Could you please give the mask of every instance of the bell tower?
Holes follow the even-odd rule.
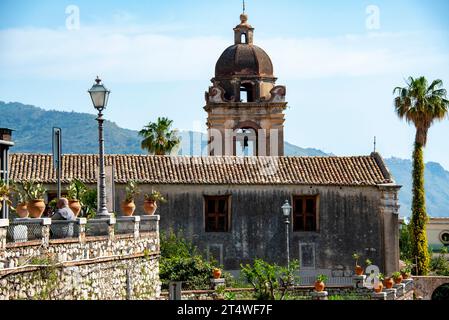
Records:
[[[254,44],[254,29],[248,22],[248,17],[244,12],[240,17],[240,24],[234,28],[234,44],[226,49],[217,61],[215,69],[215,77],[211,80],[213,84],[205,94],[206,102],[205,110],[208,114],[207,122],[209,137],[209,155],[262,156],[284,156],[284,112],[287,106],[285,99],[286,91],[285,86],[276,85],[276,79],[273,74],[273,66],[270,58],[264,50]]]

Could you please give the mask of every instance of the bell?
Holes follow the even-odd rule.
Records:
[[[248,141],[248,136],[245,136],[244,139],[244,148],[247,148],[249,146]]]

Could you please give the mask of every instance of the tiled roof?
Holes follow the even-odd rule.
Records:
[[[105,155],[105,165],[114,165],[115,179],[116,183],[125,183],[131,179],[141,183],[158,184],[218,184],[261,185],[271,184],[278,185],[340,185],[344,186],[355,185],[375,185],[393,182],[390,177],[380,157],[373,155],[369,156],[347,157],[251,157],[247,158],[233,157],[182,157],[135,155]],[[39,154],[10,154],[10,178],[17,181],[33,179],[45,183],[56,183],[56,176],[51,155]],[[67,155],[62,156],[62,182],[66,183],[73,178],[77,178],[86,183],[95,183],[98,159],[97,155]]]

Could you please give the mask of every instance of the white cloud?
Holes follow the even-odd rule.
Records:
[[[2,48],[0,55],[0,65],[4,78],[63,79],[67,80],[84,79],[87,74],[98,73],[111,80],[127,82],[187,80],[208,80],[213,74],[215,63],[221,53],[232,42],[232,36],[228,39],[216,37],[184,37],[167,35],[160,26],[157,30],[153,27],[83,27],[79,30],[31,28],[0,30],[0,41]],[[369,34],[351,35],[332,38],[282,38],[262,39],[257,43],[267,51],[272,58],[277,76],[283,79],[296,79],[319,78],[338,76],[353,76],[376,75],[407,72],[419,66],[425,69],[449,64],[448,55],[440,52],[427,43],[424,37],[416,37],[412,34]],[[132,19],[125,15],[122,19]]]

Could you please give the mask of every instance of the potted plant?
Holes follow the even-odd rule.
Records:
[[[375,277],[378,279],[377,284],[374,285],[374,290],[376,293],[380,293],[383,289],[384,274],[380,273]]]
[[[24,191],[26,191],[28,199],[27,206],[28,211],[31,218],[40,218],[45,210],[45,205],[44,198],[47,191],[42,184],[34,181],[28,181],[23,183]]]
[[[4,180],[0,179],[0,210],[1,210],[3,205],[3,201],[7,201],[5,202],[10,206],[12,205],[12,201],[11,203],[10,199],[12,189],[11,188]]]
[[[410,262],[406,262],[406,266],[400,270],[401,274],[403,278],[403,280],[408,279],[411,277],[412,265]]]
[[[403,278],[401,274],[401,272],[395,272],[392,274],[392,278],[393,278],[395,284],[400,284],[402,282]]]
[[[355,273],[358,275],[363,275],[363,271],[364,271],[362,267],[358,264],[358,261],[360,258],[362,256],[357,253],[353,253],[352,257],[355,261]]]
[[[385,278],[384,283],[386,289],[390,289],[392,288],[394,284],[394,280],[390,277],[386,277],[388,278]]]
[[[83,206],[83,204],[81,201],[87,190],[86,186],[81,181],[77,179],[73,179],[70,183],[67,189],[67,196],[69,203],[69,207],[73,212],[76,216],[78,216]]]
[[[125,188],[125,199],[121,204],[121,208],[124,215],[125,216],[132,216],[136,208],[134,201],[135,197],[140,193],[138,186],[136,182],[132,180],[129,180]]]
[[[221,276],[222,272],[220,268],[218,268],[216,267],[212,269],[213,277],[215,279],[219,279]]]
[[[27,206],[28,198],[27,192],[26,192],[22,183],[13,183],[13,188],[15,192],[15,199],[17,200],[17,204],[15,210],[19,218],[27,218],[29,214]]]
[[[153,215],[155,212],[157,208],[157,201],[164,202],[166,202],[165,198],[163,197],[159,191],[153,190],[152,190],[150,194],[145,194],[144,197],[144,209],[145,213],[149,215]]]
[[[316,277],[315,285],[315,291],[319,292],[323,291],[325,287],[325,283],[323,282],[327,281],[328,277],[325,275],[321,274]]]

